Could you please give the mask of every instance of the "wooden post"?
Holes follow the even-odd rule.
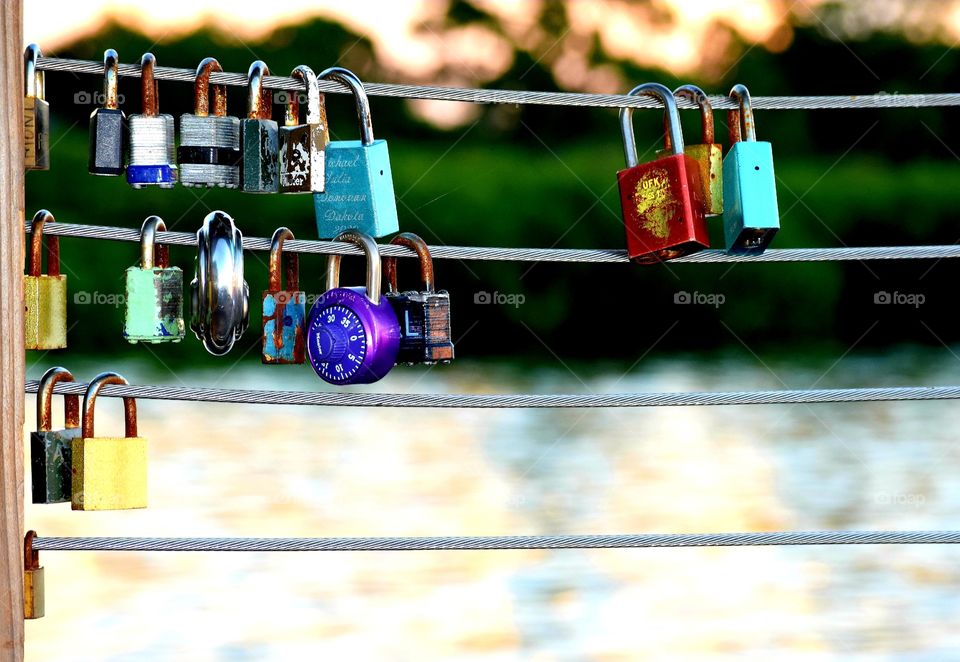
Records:
[[[0,3],[0,39],[3,45],[0,60],[0,411],[0,566],[0,659],[20,662],[24,654],[23,585],[24,489],[23,443],[25,359],[24,340],[22,278],[24,259],[24,186],[22,105],[23,101],[23,45],[22,0],[10,0]]]

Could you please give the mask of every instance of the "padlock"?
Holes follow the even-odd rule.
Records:
[[[319,74],[320,79],[333,79],[349,87],[355,99],[361,135],[361,141],[332,141],[326,146],[325,181],[325,192],[314,196],[317,225],[320,238],[328,239],[350,229],[376,237],[392,234],[398,230],[397,210],[387,142],[374,139],[369,103],[361,81],[347,69],[332,67]]]
[[[181,268],[169,266],[168,246],[155,244],[155,239],[157,231],[166,231],[165,223],[158,216],[150,216],[144,222],[141,229],[141,257],[139,265],[130,267],[126,270],[126,299],[123,335],[130,343],[143,342],[155,343],[178,342],[185,336],[185,326],[183,318],[183,276]]]
[[[279,186],[278,123],[271,119],[272,109],[270,93],[263,85],[264,78],[270,74],[269,69],[265,63],[259,60],[252,63],[248,71],[248,117],[241,122],[241,146],[242,150],[241,187],[243,191],[250,193],[277,193]]]
[[[180,121],[180,144],[178,151],[181,184],[190,187],[209,187],[238,188],[240,179],[240,122],[239,118],[227,115],[227,98],[225,85],[210,85],[209,80],[211,72],[222,72],[222,67],[215,58],[205,58],[198,67],[194,85],[194,113],[182,115]],[[213,90],[213,115],[209,113],[211,86]]]
[[[67,283],[65,274],[60,274],[59,241],[57,236],[46,237],[47,273],[41,275],[41,255],[43,244],[43,230],[45,223],[52,223],[56,220],[49,211],[41,209],[37,212],[32,220],[31,241],[28,272],[24,277],[25,320],[25,349],[44,350],[65,348],[67,331],[66,316]]]
[[[125,167],[124,163],[126,140],[125,116],[118,106],[118,55],[115,50],[109,49],[104,52],[104,99],[103,106],[94,110],[90,115],[88,171],[92,174],[114,176],[123,174]]]
[[[738,100],[739,108],[727,112],[731,146],[723,162],[724,231],[727,252],[733,254],[761,254],[769,245],[780,227],[779,214],[771,143],[756,141],[755,124],[749,92],[745,86],[738,84],[731,89],[730,96]]]
[[[44,570],[40,563],[38,550],[34,549],[33,544],[36,532],[31,530],[26,533],[24,540],[24,574],[23,595],[24,599],[23,610],[23,618],[29,620],[42,618],[45,614],[45,591]]]
[[[685,144],[684,153],[698,163],[701,186],[701,194],[704,204],[706,216],[715,216],[723,214],[722,145],[715,142],[714,122],[712,106],[705,92],[695,85],[684,85],[675,89],[673,93],[675,97],[688,98],[698,104],[701,114],[702,144]],[[669,128],[669,119],[665,112],[664,118],[665,132],[665,148],[656,152],[659,159],[672,153]]]
[[[656,263],[685,255],[710,247],[705,219],[698,165],[694,159],[684,154],[684,146],[679,116],[674,97],[668,88],[658,83],[645,83],[634,88],[629,94],[655,96],[664,104],[668,119],[672,155],[639,165],[632,123],[633,108],[620,108],[620,119],[624,150],[627,168],[618,172],[618,178],[629,259],[639,263]]]
[[[37,69],[37,59],[43,56],[38,45],[31,44],[26,47],[24,54],[24,70],[25,92],[23,115],[24,137],[24,164],[26,170],[49,170],[49,147],[50,113],[49,104],[45,99],[45,74]]]
[[[307,112],[305,124],[299,124],[299,92],[289,91],[289,97],[285,110],[285,125],[279,129],[280,193],[322,193],[325,187],[324,166],[325,147],[330,142],[323,98],[319,91],[316,76],[311,68],[301,64],[292,71],[291,76],[304,82],[307,90]]]
[[[326,290],[311,307],[307,324],[307,350],[310,362],[317,374],[326,382],[337,385],[374,383],[387,374],[396,362],[400,344],[400,326],[392,307],[385,297],[381,295],[381,263],[377,245],[369,235],[351,230],[337,236],[335,241],[352,243],[364,251],[366,258],[366,287],[340,288],[339,283],[340,254],[332,254],[329,259]]]
[[[173,116],[168,114],[159,114],[158,87],[154,74],[156,60],[152,53],[145,53],[141,60],[141,78],[142,114],[129,115],[129,159],[126,171],[127,182],[136,189],[149,185],[156,185],[162,188],[172,188],[177,180],[178,173],[175,158],[175,133]]]
[[[83,400],[81,436],[72,441],[72,510],[119,510],[147,508],[147,440],[137,435],[137,412],[135,400],[131,397],[124,397],[125,436],[118,438],[94,437],[94,408],[96,399],[102,387],[109,384],[128,385],[128,381],[116,373],[105,372],[96,376],[88,385]]]
[[[306,294],[299,290],[299,256],[294,252],[282,253],[284,240],[294,240],[294,235],[288,228],[280,227],[273,233],[269,262],[269,287],[263,294],[263,307],[262,362],[266,364],[303,364],[305,359],[304,331]],[[281,283],[281,259],[286,273],[286,290]]]
[[[400,324],[401,337],[397,363],[418,364],[449,363],[454,357],[454,347],[451,336],[450,307],[450,296],[446,290],[435,291],[432,259],[427,244],[418,236],[411,233],[401,233],[394,237],[390,243],[405,246],[415,251],[419,259],[423,291],[399,291],[397,276],[397,258],[389,256],[383,258],[388,290],[385,296],[391,304]]]
[[[248,286],[244,279],[244,268],[241,232],[236,227],[232,218],[223,211],[213,211],[205,217],[203,225],[197,233],[198,244],[195,277],[191,283],[191,329],[210,354],[219,356],[228,353],[247,328],[249,292]]]
[[[31,433],[32,502],[36,504],[46,504],[70,501],[72,489],[71,464],[71,443],[81,433],[79,396],[75,394],[64,395],[64,429],[52,430],[52,398],[55,385],[60,382],[74,382],[74,376],[63,367],[54,367],[47,370],[40,380],[37,395],[37,430]]]

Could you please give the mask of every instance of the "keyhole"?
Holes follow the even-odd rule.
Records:
[[[760,170],[759,166],[755,166],[755,170],[758,171]]]

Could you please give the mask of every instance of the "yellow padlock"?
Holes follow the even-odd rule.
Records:
[[[44,570],[39,564],[39,552],[33,549],[33,540],[36,536],[35,531],[28,531],[24,540],[24,619],[39,619],[45,615],[45,595]]]
[[[46,350],[66,348],[66,300],[67,290],[66,275],[60,274],[59,241],[56,236],[48,237],[46,242],[47,264],[47,274],[41,274],[41,255],[43,244],[43,228],[45,223],[52,223],[55,219],[49,211],[41,209],[33,218],[28,273],[24,278],[25,320],[25,348]]]
[[[117,373],[106,372],[98,375],[89,384],[84,397],[82,419],[82,436],[72,440],[72,510],[116,510],[145,508],[147,504],[147,440],[137,436],[137,415],[135,398],[123,397],[125,414],[125,438],[94,438],[94,407],[96,398],[102,387],[108,384],[128,385],[127,381]]]

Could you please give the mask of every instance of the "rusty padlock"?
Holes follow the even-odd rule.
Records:
[[[24,552],[23,617],[28,620],[43,618],[45,614],[45,591],[44,570],[39,561],[39,553],[32,545],[37,532],[31,530],[26,533],[24,540]]]
[[[168,246],[154,243],[157,231],[166,231],[165,223],[157,216],[150,216],[144,222],[141,229],[141,257],[139,265],[129,267],[126,271],[126,299],[123,335],[130,343],[143,342],[153,343],[178,342],[185,336],[185,324],[183,318],[183,274],[181,268],[169,265]]]
[[[54,367],[46,371],[40,380],[37,395],[37,430],[31,433],[31,445],[32,502],[36,504],[61,503],[71,500],[72,485],[71,468],[71,443],[81,433],[79,396],[75,394],[64,395],[64,428],[52,430],[52,398],[55,385],[60,382],[74,382],[74,377],[66,368]]]
[[[305,360],[305,293],[299,290],[299,256],[294,252],[282,253],[284,240],[294,240],[294,235],[288,228],[280,227],[273,233],[269,262],[269,285],[263,296],[262,362],[266,364],[302,364]],[[286,275],[286,290],[281,283],[281,259]]]
[[[59,241],[57,236],[51,236],[46,238],[47,274],[41,274],[41,256],[43,245],[43,230],[45,223],[52,223],[56,220],[49,211],[42,209],[35,214],[32,222],[31,239],[28,273],[24,278],[25,322],[25,349],[41,350],[60,349],[66,347],[66,304],[67,288],[66,275],[60,274]]]

